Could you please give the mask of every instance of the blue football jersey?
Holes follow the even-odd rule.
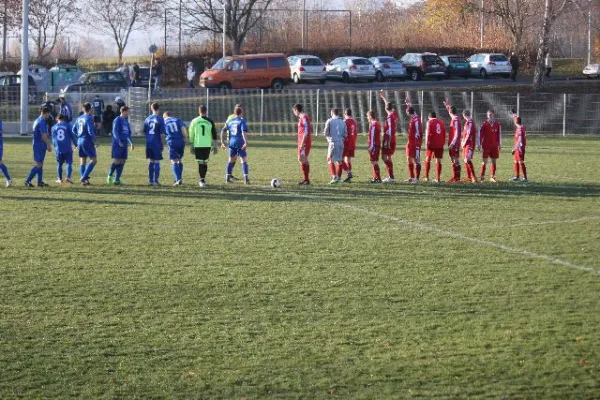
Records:
[[[77,136],[78,140],[85,141],[95,141],[96,137],[94,124],[93,119],[90,115],[84,114],[77,118],[74,125],[73,124],[72,132]]]
[[[66,154],[72,152],[72,146],[76,144],[76,139],[72,132],[72,128],[69,123],[64,122],[60,122],[52,127],[51,131],[51,135],[54,148],[56,153]]]
[[[178,146],[183,145],[184,141],[183,134],[183,129],[184,125],[182,120],[174,117],[169,117],[164,120],[166,137],[167,143],[171,146]]]
[[[128,119],[118,116],[113,122],[113,131],[112,129],[113,142],[114,144],[121,143],[131,142],[131,132],[130,125]]]
[[[34,122],[33,127],[33,140],[32,142],[34,146],[46,146],[41,136],[48,133],[47,121],[40,115]]]
[[[165,122],[163,118],[159,116],[153,114],[148,116],[144,122],[144,129],[146,140],[146,147],[162,146],[161,135],[165,135]]]
[[[245,119],[244,119],[239,116],[229,120],[226,124],[229,135],[229,147],[236,148],[241,148],[245,143],[242,133],[244,132],[248,132],[248,130]]]

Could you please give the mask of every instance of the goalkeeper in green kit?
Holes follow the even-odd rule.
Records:
[[[195,157],[198,164],[199,173],[200,177],[199,186],[203,187],[207,186],[205,180],[208,169],[208,163],[211,149],[215,155],[217,151],[217,131],[214,122],[206,116],[207,108],[204,104],[199,107],[199,116],[191,121],[189,128],[189,138],[191,145],[191,150]]]

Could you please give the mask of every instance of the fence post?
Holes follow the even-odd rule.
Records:
[[[516,112],[517,110],[517,115],[520,115],[520,94],[518,91],[517,96],[517,105]]]
[[[471,101],[470,106],[471,114],[472,118],[475,118],[474,103],[474,92],[471,92]]]
[[[566,133],[567,115],[567,95],[565,92],[563,99],[563,137],[566,137]]]
[[[420,94],[420,105],[421,123],[421,130],[424,118],[424,91],[421,91]]]
[[[263,129],[264,113],[264,89],[261,89],[260,108],[260,134],[262,137],[263,133]]]
[[[374,109],[372,107],[372,90],[369,90],[369,110],[370,110]]]
[[[320,103],[320,89],[317,89],[316,108],[316,121],[314,135],[317,136],[318,136],[319,115]]]
[[[206,101],[207,113],[209,109],[209,90],[210,89],[206,88]]]

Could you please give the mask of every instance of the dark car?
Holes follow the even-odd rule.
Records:
[[[139,81],[136,85],[136,86],[141,87],[146,87],[146,89],[149,85],[150,73],[150,68],[148,67],[140,67],[139,72]],[[153,73],[152,80],[152,87],[154,87],[155,81],[155,77]]]
[[[471,75],[471,70],[470,63],[464,57],[456,55],[448,55],[439,57],[443,60],[446,67],[446,77],[449,78],[453,76],[458,76],[462,77],[467,78]]]
[[[114,71],[102,71],[100,72],[92,72],[83,74],[76,83],[66,86],[63,91],[67,93],[82,91],[89,92],[116,93],[125,90],[129,87],[129,83],[121,73]]]
[[[8,75],[0,76],[0,102],[19,103],[21,96],[20,90],[21,82],[21,75],[12,74]],[[40,101],[36,83],[33,77],[29,75],[28,78],[29,87],[28,92],[28,104],[36,104]]]
[[[403,56],[401,60],[405,66],[408,74],[414,82],[427,77],[434,77],[438,79],[444,79],[446,72],[446,68],[444,63],[435,53],[408,53]]]

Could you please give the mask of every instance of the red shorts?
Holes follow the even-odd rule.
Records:
[[[437,148],[433,149],[427,149],[426,153],[426,157],[431,160],[432,159],[442,159],[443,157],[444,149],[442,148]]]
[[[519,162],[524,162],[525,160],[525,148],[523,148],[517,151],[514,151],[513,155],[514,161]]]
[[[466,159],[471,160],[473,155],[473,150],[470,146],[466,145],[468,146],[463,147],[463,158]]]
[[[449,147],[448,151],[449,153],[449,157],[452,158],[459,158],[460,156],[459,150],[458,147]]]
[[[345,147],[343,154],[343,158],[344,157],[354,158],[355,156],[355,148],[350,148],[346,149]]]
[[[370,159],[371,162],[378,162],[380,157],[380,151],[378,148],[376,151],[372,152],[369,151]]]
[[[416,158],[417,148],[416,146],[407,144],[406,147],[406,156],[409,158]]]
[[[484,159],[487,158],[498,159],[499,157],[500,151],[498,147],[494,147],[496,148],[485,149],[487,148],[482,148],[482,154]]]
[[[307,144],[304,149],[303,151],[301,147],[298,147],[298,157],[300,158],[302,156],[308,157],[310,154],[311,148],[311,144]]]

